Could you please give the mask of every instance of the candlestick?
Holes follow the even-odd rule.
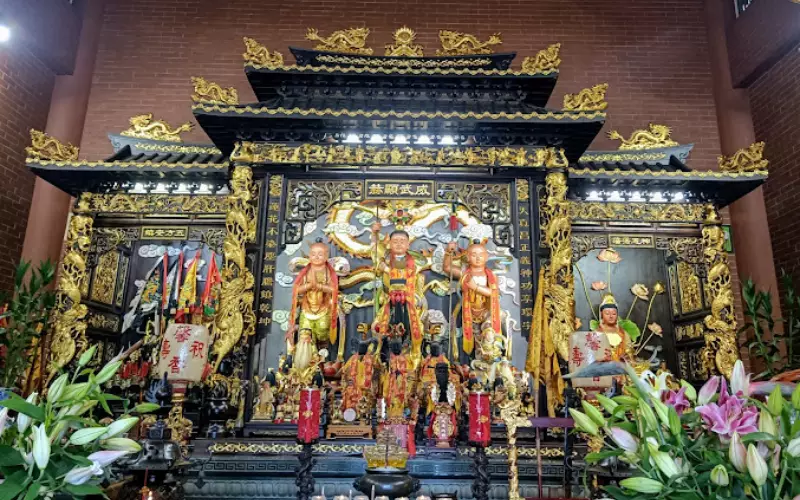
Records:
[[[315,442],[319,439],[320,427],[320,416],[321,402],[320,389],[309,387],[301,390],[298,420],[298,441],[305,444],[311,444]]]

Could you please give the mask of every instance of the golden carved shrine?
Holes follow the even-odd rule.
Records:
[[[687,164],[692,145],[679,143],[668,126],[655,124],[608,134],[620,143],[616,151],[587,150],[607,118],[606,85],[588,81],[586,90],[563,97],[563,109],[546,109],[562,64],[558,43],[524,59],[520,70],[510,69],[516,53],[496,51],[501,35],[486,39],[444,30],[438,51],[417,45],[413,30],[400,28],[382,56],[368,46],[369,29],[358,28],[325,35],[309,29],[315,48],[289,48],[297,63],[245,37],[243,66],[256,102],[243,105],[236,90],[187,74],[187,104],[211,143],[190,145],[180,138],[193,124],[169,125],[147,110],[130,119],[130,129],[109,136],[116,153],[104,161],[78,160],[77,149],[33,130],[28,165],[34,173],[75,197],[59,279],[58,316],[50,336],[45,378],[72,364],[88,345],[98,344],[105,360],[140,340],[143,346],[110,385],[121,397],[161,403],[164,409],[144,437],[158,451],[166,439],[182,444],[178,451],[145,454],[130,470],[184,471],[176,482],[186,498],[294,498],[315,488],[294,480],[301,388],[320,386],[322,415],[308,475],[329,494],[346,494],[366,471],[388,466],[410,475],[416,494],[457,493],[460,499],[536,497],[541,489],[555,497],[581,496],[580,470],[587,445],[580,437],[564,439],[564,405],[607,388],[600,376],[565,381],[562,376],[602,357],[628,360],[642,370],[666,370],[691,382],[731,371],[738,354],[728,254],[730,239],[719,210],[761,185],[768,174],[759,143],[721,161],[719,171],[694,171]],[[169,323],[205,325],[212,334],[205,377],[177,400],[155,366],[172,356],[162,336]],[[491,442],[485,449],[469,439],[470,394],[489,393]],[[474,489],[473,461],[484,488]]]

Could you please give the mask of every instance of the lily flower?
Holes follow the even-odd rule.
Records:
[[[746,463],[747,461],[747,469],[749,474],[758,487],[760,487],[765,484],[767,478],[768,472],[767,464],[757,451],[756,447],[752,443],[748,447]]]
[[[716,403],[709,403],[699,407],[695,410],[700,414],[707,427],[713,432],[719,435],[721,441],[726,444],[737,431],[741,436],[758,431],[758,410],[753,406],[745,406],[745,400],[735,396],[728,396],[726,385],[723,379],[720,395],[720,400]]]
[[[729,477],[728,473],[726,469],[723,465],[719,464],[714,468],[711,472],[710,478],[712,483],[718,486],[727,486],[729,483]]]
[[[734,366],[731,378],[731,388],[733,395],[741,397],[749,397],[750,393],[750,376],[746,373],[743,362],[741,360],[737,360]]]
[[[45,429],[44,422],[33,428],[33,457],[36,464],[40,470],[44,470],[48,466],[51,450],[50,441]]]
[[[686,395],[687,387],[684,386],[677,392],[671,390],[663,393],[661,397],[662,402],[674,408],[679,416],[692,407],[690,402]]]
[[[717,375],[709,379],[701,388],[698,394],[698,399],[697,401],[699,405],[704,405],[708,404],[716,393],[719,387],[720,379]]]
[[[33,420],[28,416],[20,412],[17,419],[17,428],[19,433],[21,434],[25,432]],[[36,400],[39,393],[33,392],[35,393],[30,394],[26,400],[29,404],[36,405]]]
[[[745,472],[747,466],[746,464],[747,452],[738,433],[734,432],[729,445],[729,451],[728,453],[729,459],[736,470],[740,472]]]
[[[639,442],[637,438],[627,431],[618,427],[612,427],[608,432],[612,440],[622,449],[627,452],[633,453],[637,451]]]

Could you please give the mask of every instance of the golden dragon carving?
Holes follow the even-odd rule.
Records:
[[[748,147],[740,149],[730,157],[718,156],[718,162],[719,170],[723,172],[741,172],[766,171],[770,162],[763,157],[765,142],[756,142]]]
[[[216,103],[231,105],[235,105],[239,103],[238,94],[237,90],[233,87],[223,88],[219,85],[213,82],[208,81],[202,77],[192,77],[192,81],[194,86],[194,91],[192,98],[195,102]]]
[[[739,358],[736,336],[737,327],[734,306],[734,299],[731,274],[727,254],[724,249],[725,237],[716,208],[710,204],[707,208],[706,221],[702,230],[704,250],[703,254],[708,268],[707,282],[711,298],[711,314],[705,317],[704,324],[710,332],[705,335],[706,345],[702,351],[703,368],[708,377],[718,372],[730,378],[735,363]]]
[[[271,53],[268,49],[252,38],[244,37],[243,39],[246,49],[243,54],[243,58],[246,64],[256,66],[271,67],[279,67],[284,64],[283,55],[276,51]]]
[[[436,56],[453,56],[483,54],[489,54],[493,53],[492,46],[502,44],[501,33],[492,34],[487,41],[481,42],[473,35],[451,30],[440,30],[439,37],[441,42],[442,48],[437,50]]]
[[[523,60],[522,67],[522,71],[529,74],[550,73],[558,70],[561,60],[559,55],[561,44],[556,43],[540,51],[534,56],[527,57]]]
[[[81,291],[83,283],[87,279],[86,258],[91,245],[91,237],[93,225],[93,218],[86,215],[74,214],[70,217],[65,243],[66,252],[62,260],[57,289],[57,307],[50,347],[51,356],[48,371],[48,380],[55,375],[72,360],[76,353],[85,349],[86,343],[85,333],[87,326],[85,320],[87,313],[87,306],[81,303]]]
[[[335,31],[330,35],[326,37],[322,37],[316,29],[309,28],[306,34],[306,40],[320,42],[315,46],[315,50],[344,53],[366,55],[373,55],[373,49],[366,47],[366,40],[370,33],[370,28],[361,27]]]
[[[215,320],[214,340],[212,346],[215,373],[226,355],[230,353],[243,336],[247,337],[255,333],[256,318],[253,309],[254,295],[253,291],[254,277],[246,265],[246,245],[255,234],[255,221],[252,214],[253,192],[252,170],[248,167],[238,166],[233,169],[229,199],[229,208],[226,219],[226,236],[223,243],[224,265],[222,271],[222,284],[220,304]]]
[[[146,139],[161,141],[176,142],[183,142],[179,134],[190,131],[193,127],[193,124],[187,122],[175,128],[173,128],[165,122],[160,120],[154,120],[152,112],[131,117],[129,121],[130,128],[119,133],[124,136]]]
[[[605,95],[608,88],[608,83],[601,83],[590,88],[584,89],[577,93],[573,94],[566,94],[563,99],[563,109],[570,111],[601,111],[606,109],[608,104],[605,100]]]
[[[679,143],[671,139],[671,128],[665,125],[650,123],[646,130],[637,130],[632,133],[629,139],[626,140],[618,131],[613,130],[608,133],[608,137],[612,139],[622,141],[618,150],[641,150],[662,148],[678,146]]]
[[[78,160],[79,148],[69,143],[65,144],[43,132],[32,129],[30,131],[31,141],[31,145],[25,149],[29,160],[70,161]]]

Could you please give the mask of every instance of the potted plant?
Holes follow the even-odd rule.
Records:
[[[14,295],[9,300],[1,302],[5,304],[0,315],[0,353],[2,357],[0,364],[0,400],[5,399],[11,390],[20,389],[18,385],[29,368],[35,366],[39,355],[38,340],[48,321],[55,304],[55,294],[49,287],[55,276],[54,266],[48,261],[42,262],[38,269],[33,269],[28,280],[26,278],[31,267],[31,263],[22,261],[16,268],[14,279]]]
[[[66,495],[72,498],[104,494],[99,484],[111,464],[128,454],[138,452],[141,448],[138,443],[123,436],[140,421],[135,415],[156,410],[160,406],[150,403],[141,404],[128,411],[114,421],[106,425],[99,423],[98,418],[107,418],[111,413],[107,401],[122,399],[103,392],[102,385],[117,373],[123,361],[122,356],[109,362],[98,372],[84,368],[95,354],[97,346],[93,346],[80,357],[74,374],[62,374],[51,383],[44,398],[32,393],[26,400],[13,393],[2,403],[4,407],[0,412],[0,473],[3,479],[0,489],[0,499],[26,500]],[[9,425],[12,418],[16,418],[16,423]]]
[[[635,382],[626,388],[625,395],[612,398],[597,396],[606,414],[583,401],[583,411],[570,410],[579,430],[604,440],[604,450],[587,455],[587,462],[596,463],[612,457],[629,464],[633,477],[621,480],[618,486],[605,486],[607,494],[618,500],[630,500],[639,498],[681,500],[715,500],[733,498],[750,498],[758,500],[796,498],[800,493],[800,388],[792,390],[792,385],[767,382],[751,384],[742,362],[737,361],[730,382],[722,377],[712,377],[698,392],[684,380],[679,390],[664,388],[648,379],[637,378],[629,366],[629,377]],[[752,396],[757,392],[762,394],[770,391],[764,402]],[[792,396],[787,400],[782,391]]]

